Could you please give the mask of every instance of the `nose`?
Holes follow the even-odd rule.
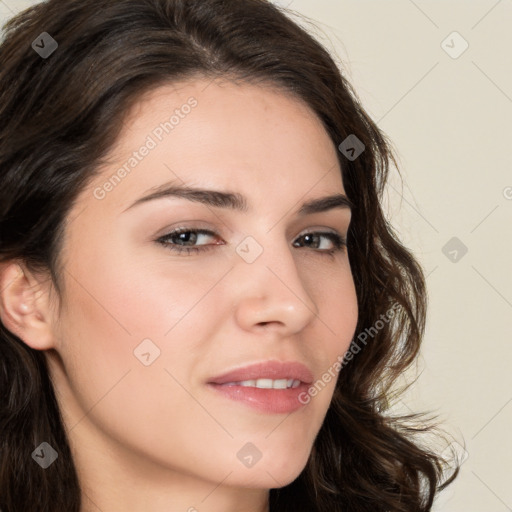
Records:
[[[307,290],[296,264],[292,251],[297,250],[283,242],[278,244],[274,242],[272,248],[270,243],[264,249],[262,254],[252,263],[248,263],[241,258],[237,261],[236,270],[232,278],[236,280],[237,296],[235,310],[235,317],[239,326],[245,330],[266,329],[274,329],[280,336],[288,336],[301,331],[318,315],[318,309]]]

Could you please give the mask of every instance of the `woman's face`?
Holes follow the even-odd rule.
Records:
[[[144,482],[148,489],[163,483],[206,481],[210,490],[222,481],[225,486],[268,489],[288,484],[302,472],[331,400],[336,380],[324,377],[348,348],[356,327],[357,305],[347,248],[337,250],[336,235],[346,238],[351,212],[340,200],[301,212],[303,205],[322,198],[345,194],[336,149],[314,113],[297,100],[264,86],[198,80],[158,88],[131,110],[109,164],[81,193],[68,218],[62,252],[64,289],[61,313],[53,328],[56,354],[48,353],[50,368],[80,474],[100,486],[122,477],[127,487]],[[311,373],[296,373],[293,368],[257,367],[264,380],[231,387],[211,384],[219,376],[248,365],[271,362],[302,363]],[[284,378],[321,384],[322,390],[308,400],[298,392],[309,387],[261,390],[272,376],[271,386],[282,386]],[[235,194],[234,198],[201,192],[141,199],[170,186]],[[223,380],[256,380],[259,375],[245,374]],[[238,208],[243,197],[246,209]]]

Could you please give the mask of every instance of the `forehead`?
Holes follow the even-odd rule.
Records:
[[[291,146],[290,142],[295,141],[295,149],[302,148],[301,153],[309,153],[313,156],[323,156],[332,163],[333,145],[320,119],[302,99],[272,84],[252,84],[245,82],[237,83],[227,79],[219,80],[198,79],[162,85],[143,94],[133,105],[124,117],[122,130],[116,146],[112,151],[120,153],[133,150],[138,145],[141,136],[151,135],[159,145],[174,147],[178,141],[205,145],[210,140],[247,151],[256,145],[262,151],[262,142],[275,141],[270,147],[277,145],[285,151]]]
[[[94,182],[93,187],[107,185],[108,203],[123,207],[138,194],[173,179],[196,185],[234,188],[249,196],[268,187],[275,191],[276,199],[284,194],[302,195],[317,184],[320,189],[342,191],[341,173],[336,149],[319,118],[303,101],[288,93],[267,85],[200,79],[163,85],[144,94],[126,114],[120,135],[109,156],[109,163]]]

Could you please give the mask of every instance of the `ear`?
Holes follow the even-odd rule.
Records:
[[[0,265],[0,319],[5,327],[32,348],[36,350],[46,350],[54,348],[54,338],[52,328],[52,311],[50,301],[50,293],[51,281],[48,277],[38,276],[27,270],[25,266],[13,261]]]

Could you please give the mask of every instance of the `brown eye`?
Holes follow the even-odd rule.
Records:
[[[157,242],[163,245],[167,248],[178,253],[198,253],[212,248],[211,245],[220,245],[218,244],[200,244],[196,247],[198,240],[201,241],[206,237],[217,236],[214,232],[208,230],[185,228],[180,228],[159,238]]]

